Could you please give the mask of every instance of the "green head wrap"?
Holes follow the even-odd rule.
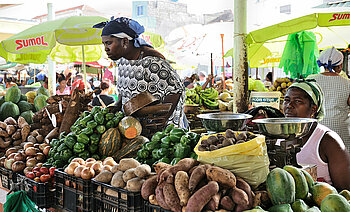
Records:
[[[311,98],[312,99],[314,104],[318,106],[317,113],[316,111],[315,118],[319,121],[321,121],[324,117],[325,112],[324,109],[324,95],[322,90],[318,84],[317,85],[316,80],[312,79],[301,79],[291,85],[290,85],[288,89],[295,87],[299,88],[306,92]]]

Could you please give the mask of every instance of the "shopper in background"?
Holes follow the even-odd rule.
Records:
[[[272,72],[270,72],[266,75],[264,84],[267,89],[271,89],[273,85]]]
[[[350,137],[349,133],[350,123],[349,115],[350,103],[350,81],[346,79],[339,75],[342,69],[343,65],[343,54],[335,48],[333,47],[325,50],[321,52],[318,62],[319,67],[324,67],[325,72],[316,75],[312,75],[308,76],[308,79],[315,79],[322,89],[324,93],[325,97],[325,117],[320,123],[326,126],[337,133],[341,137],[344,142],[347,149],[350,153]]]
[[[198,81],[198,79],[199,79],[197,74],[192,74],[191,77],[186,77],[185,81],[184,82],[184,86],[189,89],[194,88],[196,85],[196,81]]]
[[[15,82],[14,83],[12,77],[10,77],[6,79],[6,84],[5,82],[6,88],[9,88],[17,84]]]
[[[102,82],[100,86],[101,88],[101,93],[95,97],[92,101],[92,106],[98,106],[107,107],[115,104],[115,98],[111,96],[108,95],[110,88],[109,84],[106,82]]]
[[[67,86],[67,82],[65,76],[62,74],[60,74],[58,78],[58,81],[59,85],[57,87],[56,94],[59,95],[69,95],[70,93],[70,88],[71,87]]]

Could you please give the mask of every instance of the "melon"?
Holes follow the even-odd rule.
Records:
[[[20,111],[17,105],[12,102],[6,102],[2,104],[0,108],[0,119],[3,120],[4,120],[9,117],[13,117],[13,118],[17,119],[20,114]]]
[[[48,97],[48,96],[40,94],[36,96],[34,100],[34,106],[36,110],[36,111],[40,111],[41,109],[47,105],[46,99],[47,101]]]
[[[7,102],[12,102],[16,104],[20,101],[21,96],[21,92],[19,88],[18,88],[17,85],[11,87],[6,91],[5,100]]]
[[[47,89],[42,85],[41,86],[36,92],[36,96],[37,95],[41,94],[46,96],[49,97],[49,93]]]
[[[21,113],[28,111],[33,109],[31,104],[26,101],[20,101],[17,105],[19,108]]]
[[[33,122],[32,118],[34,114],[31,110],[27,111],[26,111],[22,113],[21,113],[20,117],[21,116],[25,119],[28,124],[32,124]]]
[[[105,132],[103,133],[99,143],[99,151],[100,155],[105,156],[113,156],[120,148],[122,143],[120,134],[117,128],[110,128]]]

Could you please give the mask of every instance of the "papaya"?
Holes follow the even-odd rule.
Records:
[[[267,191],[273,205],[286,204],[290,204],[294,202],[295,200],[295,183],[293,178],[291,174],[283,169],[279,168],[275,168],[269,173],[267,177],[266,184]]]
[[[327,183],[321,182],[317,182],[313,187],[311,191],[312,196],[315,203],[319,206],[321,206],[321,203],[322,201],[327,195],[332,194],[336,194],[338,193],[336,189],[332,186]]]
[[[296,192],[295,197],[297,199],[304,199],[306,198],[309,191],[309,189],[307,181],[302,171],[299,169],[293,166],[288,165],[283,167],[283,169],[287,171],[293,176],[295,183],[295,188]]]
[[[302,199],[298,199],[292,204],[292,208],[294,212],[305,212],[308,208],[309,210],[309,207]]]
[[[41,94],[46,96],[49,97],[49,93],[47,89],[42,85],[41,86],[36,92],[36,96],[37,95]]]
[[[349,212],[350,210],[350,205],[347,201],[346,198],[341,195],[337,194],[330,194],[324,198],[321,203],[321,211],[330,212]]]
[[[321,212],[321,211],[318,207],[314,206],[305,211],[306,212]]]
[[[309,189],[310,192],[315,182],[314,181],[311,175],[306,171],[302,169],[301,170],[304,175],[304,176],[306,179]]]
[[[349,201],[350,199],[350,192],[347,190],[342,190],[339,194],[343,196]]]
[[[11,87],[6,91],[5,100],[7,102],[12,102],[16,104],[20,101],[21,95],[21,90],[16,86],[18,85],[16,85]]]
[[[40,111],[41,109],[47,105],[46,99],[47,101],[48,97],[48,96],[40,94],[41,95],[37,95],[34,100],[34,104],[36,111]]]
[[[267,211],[272,212],[293,212],[292,208],[291,208],[290,204],[282,204],[278,205],[275,205],[268,209],[270,210]]]

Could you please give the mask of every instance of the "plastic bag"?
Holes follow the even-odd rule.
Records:
[[[7,200],[4,205],[3,207],[3,211],[6,212],[39,212],[39,211],[36,207],[34,202],[27,196],[25,191],[17,191],[7,196]]]
[[[269,172],[269,158],[267,152],[267,147],[265,141],[265,136],[261,135],[257,135],[257,137],[251,140],[246,142],[225,147],[212,151],[199,151],[197,147],[201,144],[202,140],[207,139],[210,135],[201,138],[194,150],[198,156],[198,160],[202,163],[209,164],[215,164],[215,165],[229,170],[237,176],[242,178],[254,188],[255,188],[265,181]],[[241,132],[235,132],[236,136]],[[219,133],[224,135],[226,133]]]

